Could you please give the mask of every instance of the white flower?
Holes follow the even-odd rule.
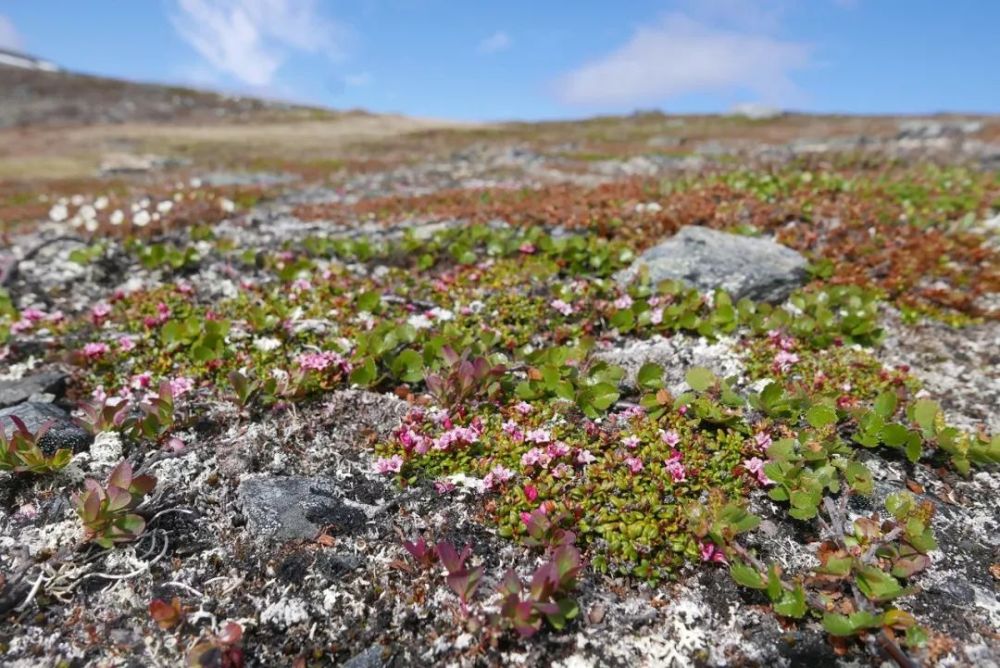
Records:
[[[173,206],[173,202],[169,200],[165,200],[158,203],[156,207],[157,211],[162,214],[166,214],[171,210]]]
[[[79,194],[74,194],[70,199],[70,203],[74,206],[79,206],[83,204],[85,200],[84,196]]]
[[[262,337],[254,339],[253,345],[256,349],[263,352],[269,352],[281,347],[282,343],[279,339],[271,337]]]
[[[235,203],[227,198],[219,198],[219,204],[220,208],[225,212],[230,213],[235,211]]]
[[[84,221],[88,221],[96,218],[97,213],[95,208],[89,204],[85,204],[79,209],[77,213]]]
[[[94,202],[93,207],[97,210],[102,210],[106,208],[109,203],[109,199],[105,196],[99,196]]]
[[[89,232],[93,232],[97,230],[99,226],[99,221],[95,218],[89,218],[84,221],[84,226],[85,230]]]
[[[140,210],[134,215],[132,219],[133,224],[139,227],[143,227],[149,224],[151,217],[150,213],[144,210]]]
[[[444,321],[449,321],[454,319],[454,314],[449,310],[438,307],[435,307],[429,311],[429,314],[436,319]]]
[[[408,318],[407,323],[416,329],[427,329],[431,327],[433,323],[426,315],[420,314],[414,314]]]
[[[191,179],[190,179],[189,183],[192,188],[197,188],[201,187],[202,183],[202,180],[198,178],[193,178]]]
[[[109,217],[109,221],[111,224],[116,226],[121,225],[124,220],[124,213],[119,209],[114,210]]]
[[[75,228],[79,228],[83,224],[83,220],[77,215],[75,215],[68,221],[71,226]]]
[[[143,198],[143,199],[139,201],[138,205],[140,209],[146,209],[150,206],[151,202],[149,198]]]
[[[68,208],[63,204],[56,204],[50,209],[49,214],[50,221],[58,222],[65,221],[68,217]]]

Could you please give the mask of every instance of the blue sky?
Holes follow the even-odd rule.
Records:
[[[431,117],[477,120],[564,118],[656,108],[678,113],[724,111],[739,103],[758,103],[800,110],[863,113],[1000,112],[1000,2],[977,0],[585,0],[568,1],[312,0],[0,0],[0,46],[20,48],[74,70],[137,80],[177,83],[312,102],[338,108],[356,107]]]

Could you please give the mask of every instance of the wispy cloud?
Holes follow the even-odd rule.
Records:
[[[19,50],[23,48],[23,42],[13,23],[5,15],[0,15],[0,48],[15,50]]]
[[[495,53],[509,48],[512,42],[511,38],[505,31],[499,30],[481,41],[478,46],[479,53]]]
[[[637,28],[629,40],[617,49],[570,72],[556,83],[558,98],[569,104],[599,107],[618,107],[661,103],[670,98],[691,93],[750,93],[768,104],[788,104],[802,97],[790,75],[793,71],[810,66],[812,47],[806,43],[782,39],[769,34],[778,20],[777,2],[755,12],[755,4],[746,0],[713,0],[702,7],[719,9],[725,6],[738,7],[742,13],[729,13],[725,22],[713,18],[714,11],[700,13],[696,19],[690,13],[676,12],[664,15],[655,23]]]
[[[346,37],[345,29],[321,14],[315,0],[174,0],[173,24],[179,35],[199,53],[212,68],[251,86],[266,87],[273,83],[276,73],[292,52],[322,53],[333,57],[341,54]]]

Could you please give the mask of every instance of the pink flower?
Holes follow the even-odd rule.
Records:
[[[28,308],[21,312],[21,317],[33,323],[36,323],[47,318],[46,314],[41,310],[34,308]]]
[[[676,431],[672,430],[664,431],[661,437],[663,442],[672,448],[676,447],[680,440],[680,436]]]
[[[532,448],[523,454],[520,461],[522,466],[532,466],[537,465],[546,469],[551,462],[551,457],[546,451],[536,447],[537,448]]]
[[[529,242],[525,242],[520,245],[519,251],[524,254],[534,254],[536,251],[536,247]]]
[[[572,305],[560,299],[556,299],[550,302],[550,306],[555,310],[564,316],[568,317],[575,311]]]
[[[644,465],[641,459],[637,457],[631,457],[632,456],[625,458],[624,463],[628,467],[632,474],[636,474],[643,470]]]
[[[307,292],[312,290],[312,286],[309,280],[302,278],[295,280],[292,284],[292,290],[296,292]]]
[[[93,360],[97,359],[108,353],[109,347],[104,342],[92,342],[86,344],[83,349],[83,353],[88,359]]]
[[[772,368],[776,373],[786,373],[791,370],[792,366],[800,361],[799,357],[794,353],[789,352],[785,350],[780,350],[775,356],[773,361]]]
[[[449,493],[455,490],[456,486],[455,483],[445,479],[442,479],[434,482],[435,489],[438,494],[441,495]]]
[[[66,317],[62,310],[56,310],[51,313],[47,316],[47,320],[54,324],[59,324],[65,321]]]
[[[795,347],[795,338],[786,335],[779,330],[770,330],[767,334],[770,343],[775,346],[783,350],[788,351]]]
[[[700,545],[700,552],[702,561],[725,564],[727,563],[724,553],[720,550],[711,542],[702,542]]]
[[[518,442],[522,442],[524,439],[524,435],[519,426],[516,422],[508,420],[503,422],[502,428],[504,432],[510,436],[513,441]]]
[[[527,415],[533,412],[533,407],[527,402],[522,401],[514,405],[515,410],[522,415]]]
[[[100,404],[104,404],[108,397],[103,387],[104,386],[97,386],[93,391],[91,395],[92,399],[96,402]]]
[[[586,465],[594,462],[597,458],[588,450],[584,449],[580,449],[577,453],[576,458],[576,463],[582,465]]]
[[[181,280],[175,284],[177,291],[184,295],[188,295],[193,294],[194,290],[193,286],[189,282]]]
[[[316,353],[305,353],[300,355],[295,359],[301,369],[309,371],[323,371],[332,366],[339,367],[343,372],[345,369],[346,362],[342,356],[335,352],[331,351],[325,351]]]
[[[485,489],[490,490],[510,480],[515,475],[514,471],[500,465],[496,465],[483,479]]]
[[[130,380],[130,386],[134,389],[144,389],[149,387],[151,382],[151,374],[148,372],[143,372],[133,376]]]
[[[10,325],[10,329],[11,333],[20,334],[29,331],[33,328],[34,324],[32,321],[26,318],[22,318]]]
[[[634,303],[632,299],[629,295],[625,294],[617,298],[613,303],[617,309],[622,310],[630,308]]]
[[[747,472],[755,476],[758,482],[762,485],[771,485],[775,484],[774,481],[770,480],[764,471],[765,461],[757,457],[753,457],[753,458],[743,461],[743,466]]]
[[[118,345],[120,349],[124,352],[128,352],[132,350],[136,347],[135,340],[127,336],[123,336],[118,339]]]
[[[378,458],[374,464],[374,469],[377,473],[382,474],[399,473],[404,462],[403,458],[399,454],[386,458]]]
[[[527,441],[541,444],[550,442],[552,440],[551,431],[544,429],[536,429],[529,431],[526,435],[526,439]]]
[[[525,485],[523,489],[526,499],[530,502],[534,502],[538,496],[538,492],[537,488],[531,485]]]
[[[660,308],[659,309],[655,309],[650,312],[650,323],[654,325],[659,325],[663,322],[664,309]]]
[[[101,326],[110,314],[113,308],[107,303],[100,303],[92,307],[91,312],[91,321],[97,326]]]
[[[164,445],[164,449],[175,454],[183,452],[186,448],[186,444],[181,439],[176,437],[171,437]]]
[[[772,444],[772,440],[770,435],[766,432],[757,432],[754,436],[754,441],[757,448],[763,451],[767,449]]]
[[[185,377],[178,377],[169,381],[169,384],[173,398],[178,398],[191,391],[194,387],[194,383],[193,379]]]
[[[548,445],[547,450],[548,455],[553,458],[556,458],[564,456],[570,453],[571,449],[566,443],[559,441]]]
[[[671,476],[673,482],[677,483],[686,481],[686,469],[680,459],[671,458],[671,459],[665,462],[665,469]]]
[[[573,469],[568,463],[563,462],[560,463],[552,469],[551,474],[554,478],[560,478],[571,477],[573,474]]]
[[[641,440],[638,436],[634,435],[630,435],[622,440],[622,444],[626,447],[632,449],[636,448],[640,444]]]
[[[455,446],[467,445],[478,441],[479,435],[474,429],[467,427],[452,427],[435,439],[432,446],[437,450],[446,451]]]

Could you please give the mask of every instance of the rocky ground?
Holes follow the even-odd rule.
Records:
[[[0,255],[0,416],[9,442],[40,453],[33,467],[0,445],[0,560],[0,663],[11,666],[282,665],[302,666],[519,665],[589,666],[878,665],[992,666],[1000,663],[1000,475],[1000,332],[998,244],[1000,122],[990,118],[913,120],[673,118],[655,115],[579,123],[427,132],[353,148],[331,164],[296,155],[213,163],[203,156],[75,181],[11,181],[0,186],[0,214],[8,243]],[[558,555],[569,565],[552,596],[522,593],[527,631],[498,594],[509,568],[526,581]],[[92,518],[79,493],[116,482],[128,498],[109,524]],[[811,496],[807,482],[826,474],[842,483],[820,483],[818,514],[795,519],[775,488]],[[449,565],[444,546],[423,559],[403,544],[420,539],[472,548],[466,565]],[[781,578],[790,602],[735,577],[740,566]],[[778,481],[794,463],[773,444],[786,441],[826,451]],[[837,635],[828,616],[880,615],[870,626]],[[872,407],[894,397],[873,442],[863,444]],[[122,481],[122,461],[156,481],[146,494]],[[853,560],[848,576],[819,572],[832,552]],[[749,532],[726,524],[726,507],[758,517]],[[759,403],[768,382],[785,392],[786,409]],[[895,517],[885,507],[902,493],[921,508]],[[574,611],[564,620],[543,606],[554,601]],[[546,518],[558,525],[535,535],[530,527]],[[897,593],[868,595],[875,580]],[[444,346],[468,357],[454,364]]]

